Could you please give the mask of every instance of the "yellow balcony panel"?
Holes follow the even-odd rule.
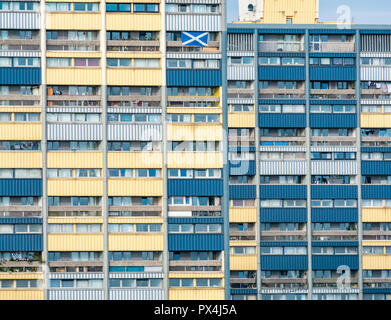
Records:
[[[207,108],[190,108],[184,107],[186,108],[174,107],[167,107],[167,113],[182,114],[221,114],[222,112],[222,108],[209,107]]]
[[[256,208],[232,208],[232,206],[229,210],[229,221],[232,222],[240,223],[245,222],[256,222],[257,216]]]
[[[46,28],[49,30],[100,30],[101,28],[101,13],[86,13],[88,12],[80,13],[73,12],[69,13],[56,12],[46,13]]]
[[[47,167],[50,168],[102,168],[103,155],[99,152],[47,152]]]
[[[375,241],[377,240],[373,241],[374,240],[369,241],[367,240],[362,242],[362,246],[391,246],[391,241]]]
[[[127,217],[109,217],[108,219],[108,223],[122,223],[131,224],[144,223],[148,223],[163,224],[163,218],[159,217],[153,218],[143,218],[139,217],[135,218]]]
[[[28,123],[24,124],[20,123],[5,123],[0,125],[0,134],[1,140],[41,140],[42,136],[42,127],[41,123]]]
[[[0,279],[12,279],[19,280],[24,279],[22,280],[29,279],[43,279],[43,274],[41,273],[0,273]]]
[[[220,124],[200,125],[202,124],[190,124],[186,125],[178,124],[167,124],[167,140],[180,141],[184,140],[189,141],[221,141],[223,133],[222,125]]]
[[[163,154],[160,152],[108,152],[108,168],[162,168],[163,164]]]
[[[254,241],[231,241],[230,243],[230,247],[241,246],[254,246],[254,247],[256,246],[256,242]]]
[[[384,222],[391,222],[391,208],[362,208],[362,222],[379,222],[377,223]]]
[[[105,219],[101,218],[81,217],[73,218],[75,217],[69,217],[65,218],[59,217],[55,217],[57,218],[48,218],[48,223],[51,224],[76,224],[80,223],[87,224],[103,224]]]
[[[42,112],[42,108],[38,106],[29,107],[23,106],[0,106],[0,112],[31,112],[40,113]]]
[[[128,52],[124,51],[126,52],[107,52],[107,58],[141,58],[145,59],[150,58],[160,59],[162,56],[163,55],[159,52]]]
[[[168,277],[171,278],[224,278],[224,273],[222,272],[170,272]]]
[[[202,169],[207,168],[223,168],[223,157],[221,152],[168,152],[167,157],[167,162],[168,168],[187,168],[189,169],[194,168],[198,168]]]
[[[44,298],[44,293],[43,289],[3,289],[1,290],[0,291],[0,300],[43,300]]]
[[[0,168],[42,168],[42,152],[26,152],[20,151],[22,152],[0,152]]]
[[[154,234],[151,233],[147,234],[109,234],[108,247],[109,245],[109,251],[162,251],[164,238],[162,233],[158,233]]]
[[[255,113],[229,113],[228,116],[228,126],[232,128],[250,128],[255,127]]]
[[[160,69],[155,69],[141,68],[137,69],[131,68],[107,68],[107,85],[119,85],[123,86],[127,85],[142,86],[160,86],[162,83],[161,78],[162,74]]]
[[[363,255],[362,260],[363,258],[363,269],[366,270],[387,270],[391,269],[391,255]]]
[[[69,57],[70,58],[74,57],[79,58],[98,58],[102,57],[100,52],[88,51],[47,51],[46,53],[46,57],[52,57],[65,58]]]
[[[230,258],[230,270],[257,270],[257,256],[255,255],[231,255]]]
[[[92,233],[90,234],[48,234],[48,250],[51,251],[103,251],[103,243],[104,241],[103,234],[98,234]]]
[[[75,179],[77,178],[69,179],[59,179],[48,179],[47,184],[47,190],[48,196],[103,196],[103,180],[101,179],[90,178],[86,179]]]
[[[111,196],[162,196],[163,194],[163,180],[160,178],[156,179],[152,179],[146,178],[145,179],[139,178],[133,179],[108,179],[108,195]]]
[[[145,30],[152,31],[160,31],[161,27],[161,14],[141,13],[106,13],[106,26],[107,30],[128,30],[141,31]]]
[[[390,128],[391,126],[391,114],[362,114],[360,115],[361,121],[361,127],[364,128]]]
[[[76,68],[69,67],[67,68],[47,68],[47,83],[50,85],[101,85],[102,82],[101,77],[102,72],[100,68],[87,67],[85,68],[78,67]]]
[[[170,288],[169,291],[169,297],[168,295],[169,300],[225,300],[224,292],[224,288],[194,288],[190,289],[176,288]]]

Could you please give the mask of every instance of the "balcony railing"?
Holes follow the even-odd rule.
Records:
[[[260,42],[258,48],[260,52],[303,52],[304,50],[304,44],[303,42],[293,41],[263,41],[265,42]]]
[[[311,43],[310,46],[310,51],[313,52],[354,52],[354,42],[323,42],[321,43]]]

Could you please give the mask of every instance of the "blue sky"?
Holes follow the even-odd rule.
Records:
[[[350,7],[351,11],[351,15],[355,24],[391,24],[391,0],[320,0],[319,15],[319,19],[321,22],[330,21],[337,21],[338,16],[337,12],[337,8],[342,5],[346,5]],[[228,22],[235,20],[237,20],[238,14],[238,9],[237,4],[239,0],[227,0],[228,6],[227,10]]]

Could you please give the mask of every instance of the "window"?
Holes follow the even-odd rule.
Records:
[[[133,6],[133,11],[136,12],[141,12],[158,13],[159,11],[159,5],[157,4],[150,4],[134,3]]]

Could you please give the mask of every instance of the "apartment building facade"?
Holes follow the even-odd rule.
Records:
[[[353,26],[346,28],[334,25],[226,24],[226,2],[221,0],[37,1],[0,1],[0,173],[0,299],[68,300],[253,299],[390,299],[390,289],[390,169],[387,162],[390,158],[391,28],[384,26]]]

